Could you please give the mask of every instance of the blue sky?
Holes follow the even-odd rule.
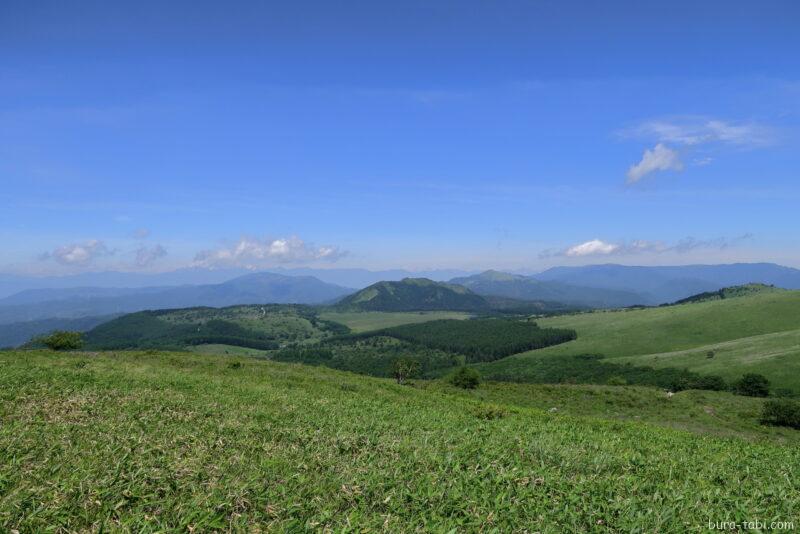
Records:
[[[796,2],[306,2],[8,2],[0,7],[0,272],[65,273],[108,269],[160,271],[189,266],[262,268],[291,265],[538,270],[552,265],[597,263],[666,264],[772,261],[800,267],[800,181],[800,5]]]

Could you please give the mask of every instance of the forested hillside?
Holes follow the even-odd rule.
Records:
[[[175,310],[147,311],[126,315],[97,327],[86,334],[86,347],[96,349],[150,348],[166,348],[181,349],[187,346],[207,344],[223,344],[265,350],[276,349],[288,343],[316,340],[349,332],[343,325],[320,319],[313,308],[289,305],[260,306],[237,306],[225,308],[194,308]]]

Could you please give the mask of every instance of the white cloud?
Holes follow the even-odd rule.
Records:
[[[51,259],[63,265],[70,265],[83,266],[87,265],[97,258],[114,254],[102,241],[96,240],[90,240],[83,243],[75,243],[59,247],[51,252],[43,254],[40,258],[44,260]]]
[[[680,172],[684,167],[679,155],[676,151],[659,142],[652,150],[645,149],[640,162],[630,167],[627,173],[627,183],[632,184],[636,183],[649,174],[654,172],[672,170]]]
[[[707,153],[719,151],[725,147],[741,148],[755,148],[772,144],[776,137],[773,129],[754,122],[734,122],[703,116],[680,116],[648,120],[634,127],[621,132],[621,136],[647,139],[656,142],[655,148],[645,151],[641,161],[629,168],[627,184],[635,183],[648,174],[657,171],[671,170],[682,171],[683,164],[677,151],[667,145],[684,147],[682,151],[690,153],[700,151],[702,155],[694,160],[694,166],[705,166],[713,160]]]
[[[167,255],[167,251],[160,245],[156,245],[152,247],[141,247],[135,251],[135,263],[137,267],[147,267],[159,259]]]
[[[574,246],[567,249],[564,253],[565,256],[576,257],[596,255],[608,255],[613,254],[619,250],[620,245],[609,243],[598,239],[594,239]]]
[[[297,263],[305,263],[317,261],[335,261],[347,254],[336,247],[328,246],[317,247],[307,243],[295,236],[286,238],[272,239],[263,239],[244,237],[234,244],[216,249],[203,251],[197,254],[194,261],[195,265],[207,267],[232,266],[250,268],[261,268],[276,264]]]
[[[560,257],[618,256],[623,256],[643,254],[686,253],[699,249],[724,250],[749,240],[755,237],[750,233],[731,238],[723,237],[704,239],[699,239],[692,237],[687,237],[671,244],[660,241],[635,240],[627,242],[612,242],[595,239],[575,245],[563,250],[554,250],[544,251],[540,256],[541,258]]]

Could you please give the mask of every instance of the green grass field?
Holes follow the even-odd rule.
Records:
[[[616,364],[626,362],[664,367],[686,367],[694,371],[720,374],[733,379],[745,372],[763,373],[778,387],[792,388],[800,393],[800,361],[797,334],[790,332],[800,329],[800,291],[761,293],[744,297],[649,309],[597,312],[538,319],[541,327],[572,328],[578,332],[578,340],[559,345],[516,355],[479,367],[487,377],[527,380],[532,368],[530,359],[598,353]],[[718,353],[713,360],[706,359],[706,352],[717,346]]]
[[[789,428],[764,426],[759,423],[764,400],[723,392],[690,390],[679,392],[670,398],[663,390],[649,387],[557,384],[559,385],[489,382],[474,390],[456,390],[442,381],[419,382],[419,386],[431,391],[460,395],[464,397],[495,404],[538,408],[581,417],[646,422],[652,424],[713,436],[735,436],[750,440],[767,440],[790,444],[800,444],[800,432]]]
[[[204,344],[194,346],[187,349],[193,352],[204,354],[227,356],[258,357],[269,357],[270,351],[266,351],[233,345],[217,344]]]
[[[716,374],[729,379],[734,379],[747,372],[757,372],[769,377],[775,387],[800,390],[800,333],[800,329],[743,338],[725,342],[705,345],[692,349],[627,357],[614,360],[621,362],[629,362],[635,365],[648,365],[654,367],[686,367],[703,374]],[[714,358],[706,357],[709,351],[714,351]]]
[[[355,333],[359,333],[407,324],[420,323],[440,319],[469,319],[470,314],[462,312],[435,311],[429,312],[338,312],[330,311],[319,314],[321,319],[335,322],[346,325]]]
[[[557,394],[522,385],[484,386],[475,393],[459,392],[439,383],[419,383],[417,388],[317,367],[187,353],[96,353],[0,352],[0,530],[25,532],[60,531],[310,531],[627,532],[706,532],[708,522],[732,519],[800,521],[799,449],[769,435],[751,440],[705,436],[633,421],[612,421],[568,415],[568,410],[603,404],[604,392],[581,400],[580,388]],[[628,410],[638,410],[636,402],[651,404],[634,389]],[[721,397],[698,400],[724,412]],[[655,399],[651,408],[640,408],[648,419],[662,405]],[[553,414],[539,409],[559,401],[563,409]],[[627,387],[609,393],[616,405]]]

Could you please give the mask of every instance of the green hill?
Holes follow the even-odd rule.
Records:
[[[486,312],[492,308],[484,298],[461,286],[437,282],[423,278],[406,278],[398,282],[386,281],[377,283],[344,298],[337,304],[336,309],[343,310],[400,312],[407,311],[432,311],[436,310],[474,312]]]
[[[711,300],[721,300],[729,298],[737,298],[758,293],[782,291],[784,290],[771,285],[754,283],[728,287],[715,291],[700,293],[677,301],[673,304],[682,304],[696,302],[703,302]]]
[[[758,401],[722,394],[686,395],[672,408],[666,396],[628,388],[566,388],[552,392],[525,386],[485,385],[469,394],[437,382],[413,387],[321,368],[179,353],[100,353],[0,352],[0,422],[0,531],[43,532],[56,525],[65,532],[115,531],[132,532],[386,531],[391,532],[691,532],[707,530],[708,519],[797,521],[800,492],[793,474],[800,470],[800,452],[792,430],[783,436],[769,434],[719,438],[713,434],[738,435],[744,431],[728,428],[730,418],[740,414],[749,433]],[[665,425],[674,420],[705,436],[635,421],[606,420],[603,413],[641,414],[648,420],[659,412]]]
[[[222,308],[191,308],[175,310],[144,311],[126,315],[100,325],[88,332],[85,337],[86,347],[92,349],[158,348],[180,349],[189,346],[212,344],[230,345],[264,350],[275,349],[289,343],[313,341],[348,332],[345,326],[318,318],[315,308],[298,305],[251,305]]]
[[[792,388],[800,393],[800,348],[797,331],[800,327],[800,291],[760,291],[740,298],[728,298],[654,308],[617,311],[603,311],[547,318],[537,321],[543,327],[576,329],[577,340],[544,349],[516,355],[480,366],[485,375],[496,379],[538,382],[543,360],[560,357],[572,358],[584,355],[601,355],[607,363],[649,365],[656,367],[687,368],[692,371],[718,374],[727,379],[734,379],[746,372],[764,373],[776,387]],[[713,357],[709,357],[708,351],[714,351]]]
[[[341,312],[405,312],[438,311],[480,313],[497,312],[515,314],[538,314],[565,313],[581,308],[578,306],[552,301],[513,298],[501,295],[479,295],[460,285],[433,281],[425,278],[407,278],[398,282],[392,281],[379,282],[368,287],[339,301],[334,310]]]

